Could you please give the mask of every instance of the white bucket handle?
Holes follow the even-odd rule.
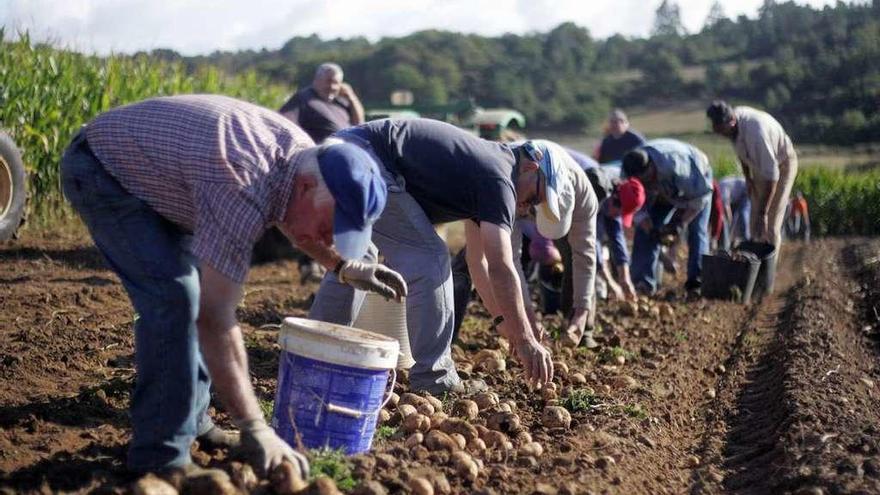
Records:
[[[365,415],[367,416],[376,414],[387,405],[393,392],[396,381],[396,369],[391,367],[391,387],[386,389],[385,398],[378,408],[372,411],[362,411],[333,404],[328,402],[324,404],[325,408],[328,413],[334,413],[355,418],[360,418]]]

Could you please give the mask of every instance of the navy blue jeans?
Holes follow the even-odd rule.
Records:
[[[641,284],[649,288],[651,293],[655,292],[658,288],[657,271],[660,249],[660,243],[641,227],[637,227],[634,238],[631,266],[631,272],[634,284]],[[687,281],[696,281],[701,279],[702,255],[709,253],[708,223],[712,204],[708,204],[690,223],[687,227],[688,257]],[[667,222],[673,207],[666,205],[654,205],[647,210],[655,227],[659,227]]]
[[[188,235],[158,214],[144,202],[127,192],[104,168],[91,152],[81,132],[67,149],[61,164],[63,193],[83,219],[95,243],[122,282],[137,313],[135,325],[135,358],[137,378],[130,409],[133,433],[128,458],[128,467],[135,471],[148,471],[190,463],[190,447],[196,435],[207,432],[214,425],[207,414],[210,381],[199,350],[196,325],[200,289],[197,261],[187,250]]]

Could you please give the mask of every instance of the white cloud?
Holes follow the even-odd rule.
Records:
[[[28,30],[35,39],[50,41],[84,51],[105,53],[170,48],[188,55],[206,53],[217,50],[276,49],[292,36],[317,34],[324,38],[363,36],[373,40],[388,36],[400,36],[424,29],[439,29],[495,36],[507,32],[520,34],[548,30],[562,22],[569,21],[588,28],[594,37],[602,38],[618,33],[630,36],[646,36],[650,30],[657,1],[619,0],[374,0],[179,0],[0,0],[0,24],[6,28],[8,38],[17,30]],[[692,32],[700,30],[712,0],[678,0],[685,26]],[[741,0],[732,5],[729,1],[725,7],[728,16],[754,15],[763,0]],[[798,0],[816,7],[833,3],[829,0]]]

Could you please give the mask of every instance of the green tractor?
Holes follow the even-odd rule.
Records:
[[[514,109],[502,108],[485,109],[479,106],[471,99],[466,99],[443,105],[372,106],[366,110],[366,120],[373,120],[383,118],[407,118],[426,117],[444,121],[469,130],[483,138],[493,140],[500,140],[507,130],[522,133],[526,124],[526,120],[522,113]]]
[[[21,154],[13,141],[6,132],[0,131],[0,241],[16,238],[19,228],[24,223],[26,200],[26,174]]]

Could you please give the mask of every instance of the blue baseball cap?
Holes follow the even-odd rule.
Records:
[[[319,169],[326,184],[335,201],[334,224],[334,247],[345,259],[358,259],[364,256],[370,243],[372,225],[378,218],[386,205],[387,195],[387,188],[376,163],[370,154],[356,145],[348,143],[339,143],[324,147],[318,154]]]

